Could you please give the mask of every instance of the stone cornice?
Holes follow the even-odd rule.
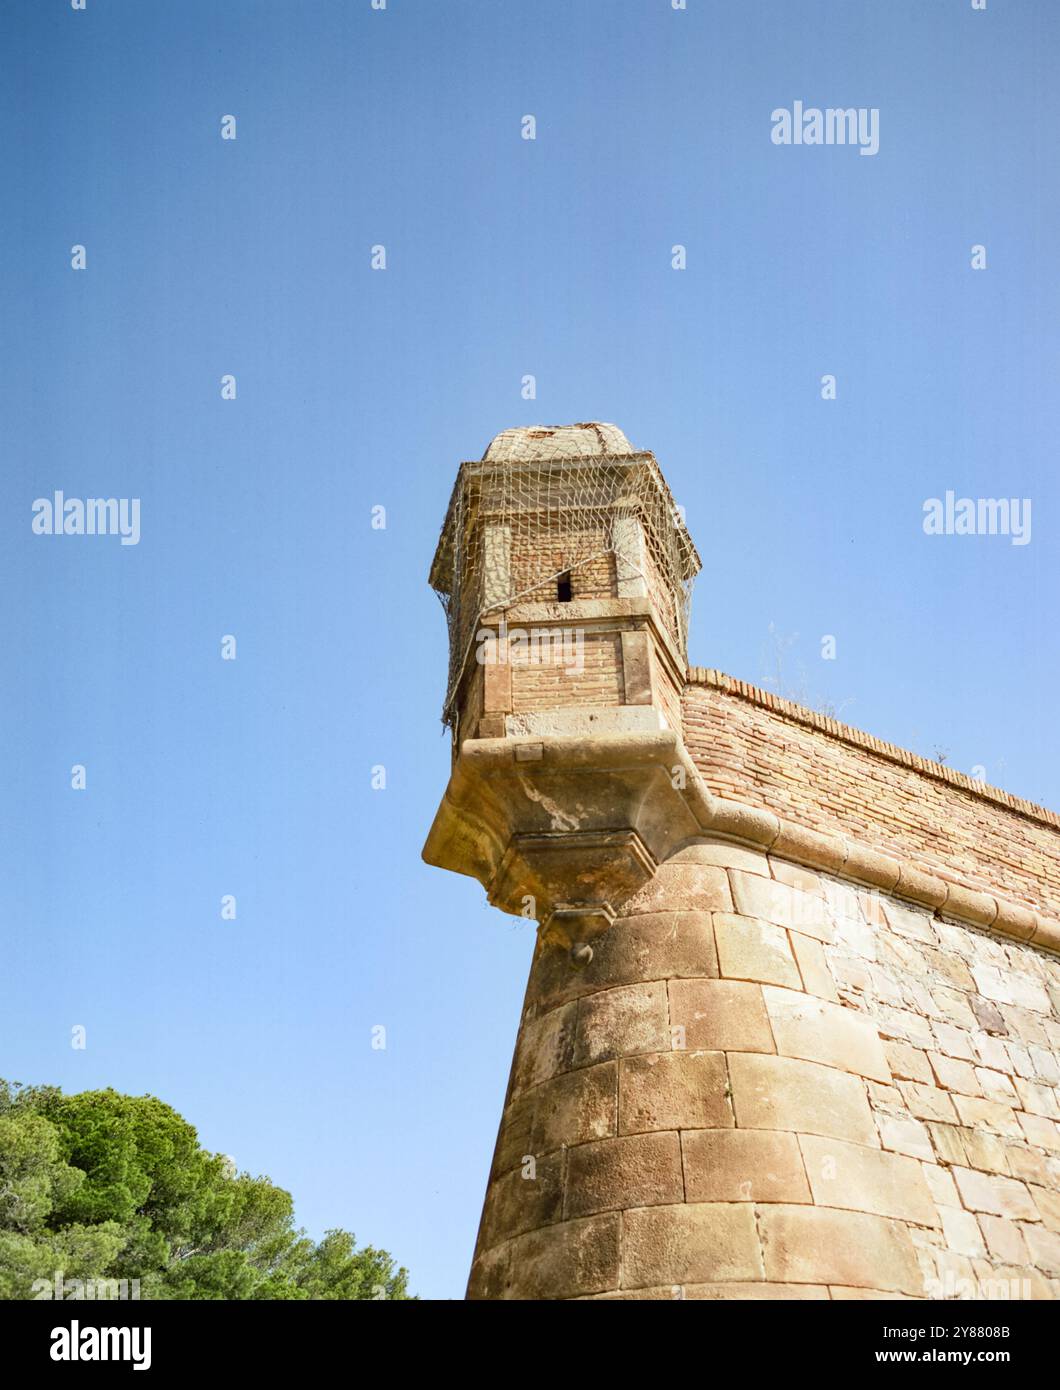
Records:
[[[1060,921],[1048,918],[1026,906],[991,894],[908,858],[896,858],[837,835],[822,834],[758,808],[714,796],[706,832],[760,849],[780,858],[829,873],[915,903],[946,917],[1060,954]]]
[[[826,734],[852,746],[869,751],[890,761],[999,805],[1014,813],[1054,829],[1060,829],[1060,814],[980,781],[964,773],[879,739],[854,727],[823,715],[714,669],[692,666],[687,673],[687,684],[713,688],[771,711],[787,719]]]
[[[518,916],[520,899],[528,892],[541,900],[540,922],[565,903],[600,900],[615,910],[666,858],[697,838],[720,837],[885,892],[957,921],[1060,954],[1060,921],[971,885],[921,861],[880,852],[843,836],[820,833],[768,811],[710,793],[676,733],[465,740],[424,850],[426,862],[480,879],[495,905]]]

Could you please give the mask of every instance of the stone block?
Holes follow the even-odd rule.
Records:
[[[531,1146],[531,1135],[533,1115],[534,1093],[532,1092],[517,1099],[505,1107],[499,1129],[491,1170],[491,1177],[496,1177],[517,1165],[525,1155],[535,1152]]]
[[[1051,1178],[1045,1159],[1038,1153],[1021,1145],[1005,1144],[1005,1154],[1011,1175],[1023,1181],[1047,1187],[1053,1182],[1060,1188],[1060,1174],[1055,1180]]]
[[[1023,1111],[1057,1120],[1060,1116],[1060,1107],[1058,1107],[1055,1090],[1051,1087],[1029,1081],[1017,1076],[1013,1080]]]
[[[823,941],[830,942],[834,934],[829,908],[822,897],[792,888],[786,884],[734,870],[730,874],[735,909],[738,913],[770,922],[782,927],[796,930]]]
[[[626,1212],[623,1217],[622,1286],[635,1288],[656,1285],[755,1281],[763,1278],[762,1260],[755,1223],[755,1208],[750,1204],[682,1204],[670,1206],[655,1206]]]
[[[956,1124],[958,1117],[952,1101],[948,1093],[936,1087],[923,1085],[914,1082],[900,1081],[898,1088],[910,1112],[917,1118],[945,1123]]]
[[[1047,991],[1042,983],[1022,973],[1009,969],[1004,970],[992,965],[973,965],[972,972],[979,993],[988,999],[1003,1004],[1013,1004],[1039,1013],[1050,1014],[1051,1006]]]
[[[665,982],[652,982],[607,990],[580,1000],[576,1007],[578,1012],[573,1048],[573,1066],[582,1066],[638,1053],[668,1050],[670,1043]]]
[[[529,996],[539,1010],[550,1009],[571,1000],[606,989],[677,977],[717,977],[718,971],[712,917],[708,912],[666,912],[617,918],[611,926],[592,940],[593,959],[582,968],[573,969],[568,950],[553,947],[540,951],[534,960]]]
[[[989,1172],[996,1172],[1007,1176],[1010,1171],[1004,1143],[999,1137],[982,1129],[976,1130],[965,1128],[960,1131],[965,1152],[967,1156],[967,1166]]]
[[[934,1160],[934,1150],[929,1133],[922,1122],[908,1117],[877,1114],[877,1123],[883,1148],[894,1152],[929,1161]]]
[[[563,1213],[563,1173],[566,1156],[559,1152],[515,1168],[493,1182],[488,1190],[479,1237],[479,1248],[487,1249],[529,1230],[539,1228],[561,1220]]]
[[[1053,1153],[1060,1153],[1060,1131],[1055,1121],[1044,1117],[1018,1112],[1017,1119],[1028,1142]]]
[[[512,1087],[513,1099],[521,1092],[533,1087],[570,1068],[574,1052],[578,1005],[570,1003],[526,1023],[521,1030],[515,1059],[513,1064]]]
[[[613,1136],[617,1131],[618,1066],[614,1061],[557,1076],[532,1092],[533,1112],[529,1132],[529,1148],[523,1151],[542,1155],[558,1148]]]
[[[985,1067],[976,1067],[975,1072],[983,1095],[986,1099],[1015,1107],[1020,1105],[1020,1097],[1006,1073]]]
[[[948,1249],[953,1252],[971,1258],[985,1256],[986,1248],[982,1233],[974,1214],[965,1210],[944,1206],[940,1211],[943,1231]]]
[[[684,1195],[680,1143],[677,1132],[664,1132],[617,1137],[584,1144],[570,1150],[568,1156],[565,1215],[568,1219],[592,1215],[599,1212],[682,1201]]]
[[[936,1208],[917,1159],[856,1144],[804,1135],[799,1140],[814,1201],[818,1206],[846,1209],[890,1217],[926,1226],[938,1225]]]
[[[797,1139],[792,1133],[726,1129],[687,1131],[682,1136],[687,1201],[693,1202],[733,1202],[742,1201],[799,1203],[812,1201]]]
[[[724,868],[730,868],[758,874],[766,878],[771,878],[769,859],[765,853],[748,849],[725,841],[699,841],[685,846],[670,856],[666,863],[690,863],[711,865]]]
[[[945,1090],[959,1092],[972,1096],[982,1096],[982,1088],[971,1063],[948,1057],[936,1052],[928,1052],[928,1058],[938,1086]]]
[[[731,1127],[734,1123],[729,1095],[725,1055],[721,1052],[676,1052],[645,1054],[621,1061],[619,1126],[621,1133],[628,1134],[671,1129],[675,1130]]]
[[[624,905],[623,913],[630,916],[647,913],[681,911],[733,911],[733,904],[726,870],[717,866],[685,862],[678,863],[668,860],[659,866],[651,880]]]
[[[1037,1209],[1025,1184],[1014,1179],[996,1175],[990,1175],[974,1170],[955,1166],[951,1171],[959,1191],[963,1204],[968,1210],[987,1213],[1019,1220],[1037,1220]]]
[[[1060,1277],[1060,1235],[1040,1225],[1026,1224],[1021,1228],[1030,1254],[1030,1262],[1051,1276]]]
[[[876,1147],[880,1145],[863,1085],[859,1077],[812,1062],[791,1058],[732,1053],[728,1059],[735,1114],[739,1128],[779,1130],[837,1138]]]
[[[959,1095],[954,1095],[953,1101],[959,1114],[962,1124],[970,1128],[981,1127],[1009,1137],[1019,1137],[1021,1131],[1011,1107],[989,1100]]]
[[[892,1079],[877,1029],[869,1018],[850,1009],[793,991],[767,986],[763,993],[778,1054],[820,1062],[883,1082],[888,1082]]]
[[[755,918],[716,912],[713,919],[720,974],[723,978],[781,985],[801,991],[802,980],[791,949],[786,930]]]
[[[927,1121],[925,1126],[928,1130],[939,1161],[950,1165],[967,1163],[967,1157],[962,1138],[962,1131],[954,1124]]]
[[[906,1227],[895,1221],[871,1214],[817,1207],[775,1205],[757,1208],[766,1279],[778,1282],[825,1283],[857,1288],[872,1288],[918,1296],[923,1294],[923,1277]]]
[[[1029,1262],[1027,1247],[1017,1225],[1007,1218],[981,1213],[978,1219],[989,1253],[993,1258],[1008,1264],[1022,1265]]]
[[[1044,1224],[1048,1229],[1060,1234],[1060,1192],[1035,1185],[1030,1187],[1030,1192]]]
[[[773,1052],[775,1047],[760,985],[745,982],[714,980],[671,980],[668,985],[670,1027],[683,1029],[686,1050],[704,1050]]]
[[[955,1184],[948,1170],[932,1162],[924,1162],[923,1167],[924,1177],[937,1207],[951,1206],[958,1207],[962,1204]]]
[[[504,1298],[524,1300],[545,1300],[571,1298],[617,1288],[619,1281],[619,1241],[621,1216],[617,1212],[558,1224],[517,1237],[509,1246],[508,1278]]]
[[[894,1079],[903,1079],[930,1085],[935,1081],[926,1053],[901,1041],[889,1041],[884,1044],[884,1053]]]
[[[838,992],[822,945],[817,939],[792,931],[790,935],[790,941],[805,991],[810,994],[834,1003],[839,1003]]]

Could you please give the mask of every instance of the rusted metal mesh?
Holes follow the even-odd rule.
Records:
[[[685,653],[689,601],[698,558],[654,456],[649,453],[520,459],[486,459],[460,466],[431,576],[447,616],[450,647],[449,673],[443,719],[447,725],[455,723],[454,697],[473,650],[481,618],[522,602],[556,601],[558,582],[569,574],[572,599],[607,598],[629,592],[632,576],[639,576],[682,657]]]

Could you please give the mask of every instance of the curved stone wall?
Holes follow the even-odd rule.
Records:
[[[540,946],[533,964],[468,1292],[471,1298],[751,1298],[1052,1297],[1060,1295],[1060,1070],[1060,961],[1024,943],[1008,943],[870,890],[723,841],[702,841],[674,855],[594,946],[593,960],[579,970],[558,947]]]

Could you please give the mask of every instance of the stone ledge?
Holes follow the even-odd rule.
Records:
[[[946,917],[1060,954],[1060,923],[1021,904],[1000,898],[905,859],[898,860],[841,837],[824,835],[744,804],[714,797],[709,832],[739,844],[748,844],[781,857],[917,904]]]
[[[986,891],[909,858],[898,859],[841,836],[825,834],[738,801],[711,794],[677,732],[663,731],[603,735],[465,739],[422,854],[427,863],[475,877],[486,887],[491,903],[514,915],[523,915],[526,896],[536,899],[538,921],[547,921],[556,908],[603,902],[617,912],[671,855],[696,838],[712,837],[765,850],[789,860],[882,891],[959,921],[1060,955],[1060,920]],[[579,843],[593,849],[592,864],[579,863]],[[523,875],[506,872],[518,855],[524,861]],[[961,778],[979,791],[973,780],[934,765],[949,778]],[[532,851],[537,867],[520,850]]]

